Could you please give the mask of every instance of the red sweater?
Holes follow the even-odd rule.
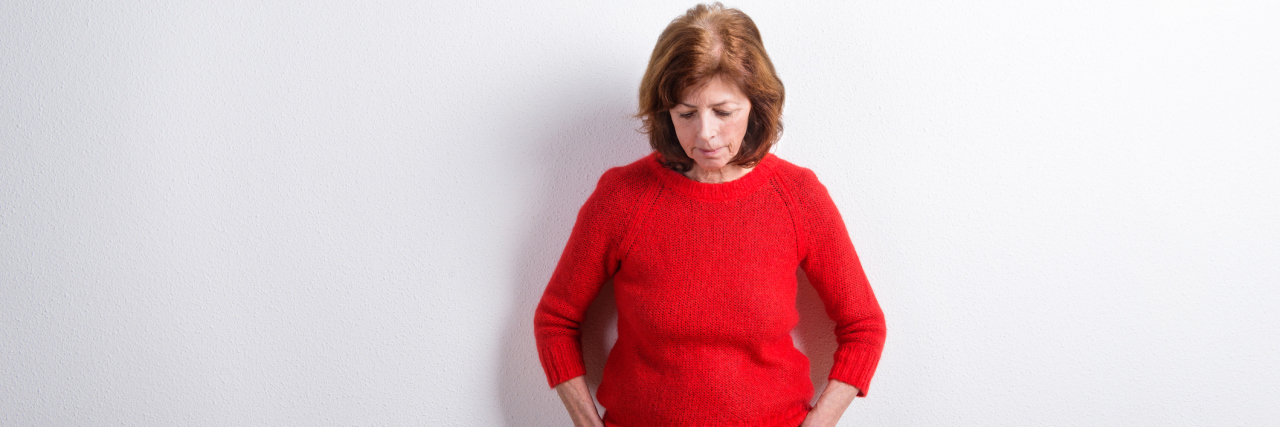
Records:
[[[551,386],[584,374],[579,328],[585,311],[604,283],[613,278],[618,316],[618,338],[608,357],[597,394],[607,426],[797,426],[805,418],[813,393],[807,358],[794,347],[790,333],[797,323],[797,268],[802,268],[825,304],[827,314],[835,320],[838,345],[830,378],[856,386],[864,397],[880,356],[885,336],[885,322],[837,208],[813,172],[769,154],[756,168],[737,180],[721,184],[700,183],[659,165],[656,152],[626,166],[609,169],[579,212],[574,228],[534,316],[539,357]]]

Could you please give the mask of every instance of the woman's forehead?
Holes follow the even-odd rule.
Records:
[[[744,91],[731,81],[717,75],[699,84],[686,88],[682,93],[679,104],[690,106],[704,105],[713,106],[729,103],[740,103],[747,99]]]

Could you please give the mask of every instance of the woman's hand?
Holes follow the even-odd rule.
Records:
[[[603,427],[603,423],[598,413],[593,399],[583,376],[579,376],[559,384],[555,388],[570,415],[575,427]]]
[[[834,427],[841,416],[859,392],[858,388],[843,382],[832,379],[825,388],[814,407],[807,416],[800,427]]]

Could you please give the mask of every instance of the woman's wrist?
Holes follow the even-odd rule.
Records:
[[[603,423],[598,413],[593,399],[582,375],[559,384],[555,388],[570,415],[575,427],[602,427]]]
[[[802,423],[800,427],[833,427],[859,393],[859,389],[851,385],[832,379],[823,391],[814,407]]]

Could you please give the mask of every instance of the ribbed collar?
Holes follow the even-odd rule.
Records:
[[[649,157],[646,162],[666,186],[677,192],[694,198],[706,200],[725,200],[740,197],[751,193],[758,189],[769,180],[775,170],[776,156],[769,152],[750,172],[735,180],[725,183],[716,184],[699,182],[689,178],[678,172],[663,167],[660,161],[661,155],[655,151]]]

